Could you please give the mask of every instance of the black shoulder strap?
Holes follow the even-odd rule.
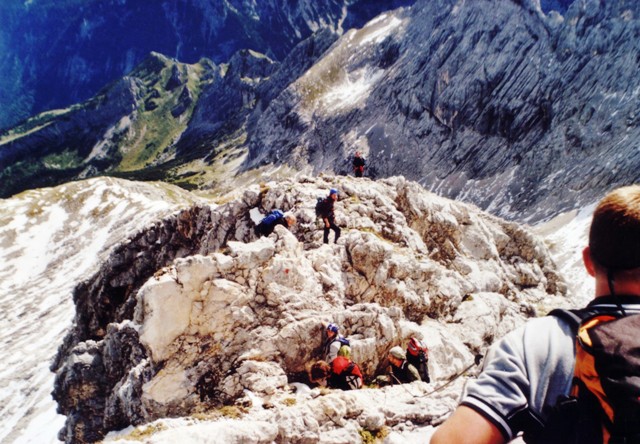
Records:
[[[563,320],[567,322],[571,327],[576,333],[582,321],[588,316],[589,312],[584,310],[555,309],[548,313],[548,316],[553,316]]]

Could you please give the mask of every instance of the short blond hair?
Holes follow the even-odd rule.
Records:
[[[594,212],[589,234],[589,245],[592,260],[598,265],[612,271],[630,270],[640,267],[640,185],[633,185],[619,188],[607,194],[599,203]]]

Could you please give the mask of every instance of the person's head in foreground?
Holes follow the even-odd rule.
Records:
[[[530,320],[523,326],[512,331],[492,345],[481,372],[475,380],[470,380],[458,408],[435,432],[431,439],[431,444],[504,444],[521,432],[526,443],[577,442],[574,436],[579,435],[580,442],[607,442],[610,432],[619,430],[599,419],[589,422],[570,421],[568,413],[555,416],[551,413],[558,407],[558,400],[573,394],[576,369],[586,368],[584,354],[580,354],[579,366],[576,356],[576,327],[555,316],[543,316]],[[584,312],[586,317],[592,313],[611,320],[621,315],[640,314],[640,185],[631,185],[612,190],[598,203],[591,222],[588,245],[582,252],[584,265],[588,274],[595,278],[595,297]],[[602,418],[603,406],[581,403],[589,406],[586,411],[580,410],[580,421],[590,417]],[[615,351],[613,356],[604,356],[599,363],[612,364],[625,357]],[[638,421],[634,421],[634,436],[640,439]],[[596,382],[601,381],[599,372],[605,367],[591,367],[597,369]],[[623,442],[640,442],[634,439]],[[623,396],[616,392],[611,396]]]

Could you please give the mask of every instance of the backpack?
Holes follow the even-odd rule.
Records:
[[[554,310],[549,314],[569,322],[576,334],[576,351],[573,384],[570,395],[559,400],[546,428],[556,440],[543,437],[537,442],[553,443],[640,443],[640,332],[640,315],[622,316],[620,312],[600,313],[586,310]]]
[[[322,217],[324,212],[325,204],[325,198],[323,197],[318,197],[316,202],[315,209],[315,213],[317,217]]]
[[[332,373],[328,382],[331,387],[346,390],[361,389],[363,379],[361,371],[359,367],[356,363],[345,357],[339,356],[332,361],[331,365]]]
[[[260,221],[260,224],[266,225],[270,225],[274,223],[279,219],[283,217],[284,217],[284,213],[281,211],[276,209],[274,210],[273,210],[266,216]]]
[[[427,346],[421,341],[415,338],[411,338],[407,347],[407,361],[417,369],[422,381],[430,383],[430,379],[428,369],[428,355],[429,351]]]

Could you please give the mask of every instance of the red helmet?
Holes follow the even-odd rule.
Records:
[[[418,355],[420,351],[427,352],[428,352],[428,349],[426,345],[421,341],[414,337],[411,337],[407,347],[407,351],[412,355],[416,356]]]

